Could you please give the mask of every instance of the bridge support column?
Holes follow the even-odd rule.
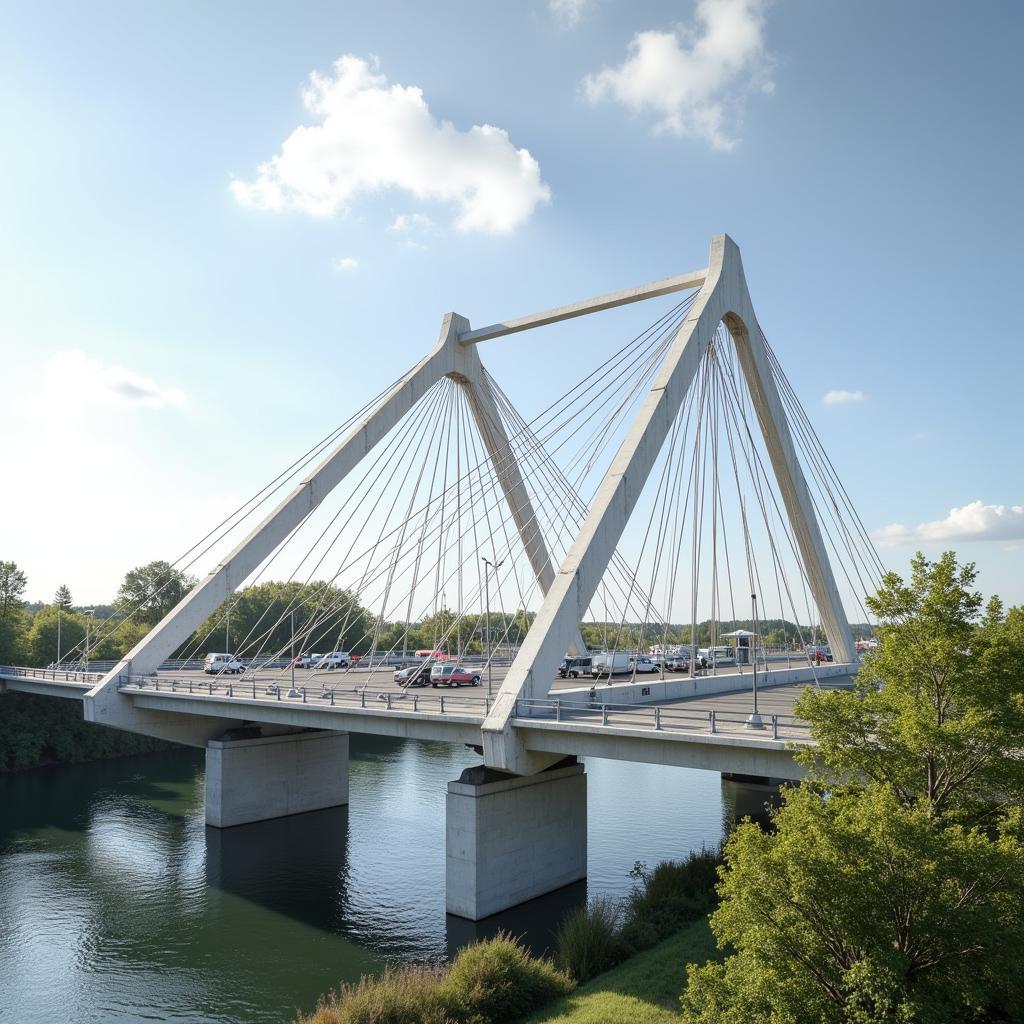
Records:
[[[562,763],[533,776],[514,776],[482,767],[466,769],[458,780],[448,783],[446,839],[446,905],[448,913],[473,920],[481,919],[585,878],[587,873],[587,788],[583,765]]]
[[[310,731],[297,733],[232,739],[227,736],[207,742],[205,786],[206,824],[218,829],[348,804],[349,737],[347,733],[328,731]]]

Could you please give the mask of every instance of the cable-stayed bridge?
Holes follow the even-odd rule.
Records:
[[[789,747],[809,740],[791,708],[795,693],[808,684],[821,692],[849,680],[858,663],[847,610],[867,621],[863,600],[877,585],[882,567],[846,492],[755,318],[737,246],[718,236],[706,269],[480,329],[454,313],[444,316],[438,343],[424,359],[250,498],[173,564],[178,571],[213,568],[125,657],[102,674],[0,667],[6,688],[77,697],[89,721],[207,748],[207,821],[225,826],[347,802],[347,734],[365,732],[466,743],[480,749],[482,765],[448,787],[448,910],[477,919],[584,876],[586,861],[586,781],[577,756],[621,757],[773,778],[800,777]],[[524,414],[482,364],[482,343],[645,300],[661,306],[659,316],[566,389],[550,386],[543,358],[529,367],[536,410]],[[219,645],[244,588],[271,578],[291,587],[231,642],[246,671],[234,677],[163,668],[172,655],[188,664]],[[394,665],[412,661],[418,649],[441,670],[440,685],[415,690],[391,682]],[[312,650],[364,653],[360,668],[295,670],[294,656]],[[565,656],[591,657],[594,677],[554,683]],[[791,623],[786,654],[770,650],[767,622]],[[446,685],[445,664],[463,665],[467,688]],[[823,665],[816,656],[819,627],[835,660]]]

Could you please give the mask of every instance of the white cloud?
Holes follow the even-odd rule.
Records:
[[[434,227],[433,221],[427,215],[417,212],[410,214],[399,214],[387,230],[399,233],[413,231],[431,231]]]
[[[231,189],[239,204],[274,211],[295,210],[323,218],[337,214],[360,196],[389,188],[402,189],[419,199],[456,204],[455,226],[460,230],[507,234],[526,221],[539,203],[550,201],[550,188],[541,180],[540,166],[528,150],[514,147],[505,130],[484,123],[461,132],[449,122],[434,119],[419,87],[390,84],[373,62],[348,54],[335,62],[332,74],[312,73],[303,94],[304,105],[319,123],[297,127],[282,144],[280,153],[258,166],[255,181],[232,180]]]
[[[944,519],[924,523],[911,527],[898,523],[891,524],[876,531],[873,535],[876,541],[883,546],[893,546],[916,543],[943,543],[951,541],[968,541],[991,540],[1013,542],[1024,540],[1024,506],[987,505],[978,500],[958,508],[953,508]]]
[[[824,403],[828,405],[837,405],[864,402],[868,396],[861,390],[833,389],[826,392],[823,398]]]
[[[42,385],[50,398],[57,399],[68,396],[97,403],[112,402],[119,406],[156,408],[179,407],[185,404],[186,394],[178,388],[158,386],[152,379],[132,370],[117,366],[106,366],[77,349],[58,352],[44,365]]]
[[[359,268],[361,262],[356,258],[348,256],[334,259],[332,263],[333,268],[339,272],[349,272]]]
[[[564,28],[572,28],[578,25],[587,9],[591,4],[591,0],[548,0],[548,8],[555,20]]]
[[[743,98],[752,90],[773,91],[770,75],[772,60],[766,52],[763,37],[763,13],[766,0],[699,0],[695,11],[696,27],[681,26],[675,31],[644,31],[635,35],[629,45],[629,55],[618,67],[607,67],[585,78],[582,86],[591,103],[612,99],[638,113],[649,109],[657,115],[656,131],[705,139],[717,150],[731,150],[738,142],[735,131]]]

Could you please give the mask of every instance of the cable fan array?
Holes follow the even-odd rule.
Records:
[[[231,639],[235,654],[253,666],[279,665],[296,652],[345,650],[374,655],[371,667],[425,648],[459,659],[474,654],[486,663],[511,657],[544,597],[536,569],[539,550],[555,570],[576,538],[597,489],[696,298],[691,293],[527,422],[489,373],[482,383],[508,437],[508,448],[489,453],[480,429],[481,402],[474,402],[461,381],[440,379],[323,503],[301,522],[230,600],[177,653],[186,659],[201,656],[222,633],[233,611],[245,630]],[[590,645],[639,653],[706,639],[715,647],[723,624],[751,620],[746,599],[758,595],[761,621],[777,618],[793,625],[802,649],[820,617],[810,598],[806,571],[780,498],[732,339],[721,325],[676,416],[638,504],[582,624]],[[778,388],[834,564],[842,566],[845,602],[868,620],[862,599],[880,578],[881,564],[848,496],[775,356],[768,348],[770,370]],[[181,571],[220,553],[246,531],[378,402],[395,389],[396,383],[323,439],[172,564]],[[268,586],[259,609],[244,604],[260,584]]]

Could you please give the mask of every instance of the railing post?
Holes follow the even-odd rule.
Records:
[[[228,686],[228,695],[229,697],[233,697],[233,683],[229,683]]]
[[[281,689],[280,685],[275,687],[276,700],[279,702],[281,701]]]
[[[444,713],[445,709],[444,704],[444,695],[442,694],[439,699],[440,705],[440,713]]]
[[[155,688],[158,693],[159,691],[159,678],[155,678]]]
[[[392,710],[391,699],[391,694],[389,690],[386,694],[386,706],[388,710]]]
[[[710,731],[712,734],[716,734],[716,714],[715,710],[710,710],[708,714],[709,714],[709,721]]]
[[[330,705],[335,707],[335,692],[333,688],[329,691],[330,693]]]
[[[192,694],[193,692],[193,682],[190,678],[189,683],[189,693]]]
[[[361,702],[361,707],[364,708],[366,707],[365,694],[365,690],[360,690]]]
[[[256,688],[255,675],[252,681],[252,696],[254,700],[256,697]]]
[[[307,703],[307,693],[306,688],[304,685],[302,688],[302,701],[304,704]]]
[[[774,713],[771,717],[772,725],[772,729],[773,739],[779,739],[778,726],[778,715]]]
[[[561,721],[561,703],[560,699],[555,698],[555,715],[556,721]]]
[[[415,713],[418,709],[418,695],[414,694],[413,697],[413,710]]]
[[[608,709],[606,704],[601,704],[602,720],[602,725],[608,725]]]
[[[208,694],[212,696],[213,686],[213,685],[212,681],[208,683]]]
[[[655,730],[661,730],[661,710],[660,706],[655,706]]]

